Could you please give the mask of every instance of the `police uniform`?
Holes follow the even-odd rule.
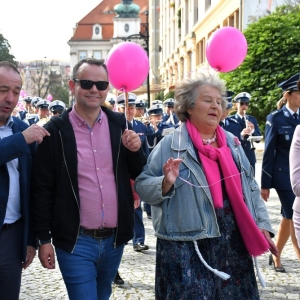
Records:
[[[44,100],[40,100],[36,105],[37,108],[42,109],[48,109],[50,104],[50,101],[48,100],[42,99]],[[40,126],[44,126],[50,119],[48,116],[47,117],[41,118],[35,123]]]
[[[143,213],[141,205],[134,210],[134,236],[132,240],[134,249],[139,243],[139,247],[145,248],[141,250],[147,250],[150,248],[144,244],[145,238],[145,230],[143,220]],[[148,158],[149,150],[146,137],[147,131],[146,126],[141,122],[133,118],[131,122],[127,120],[132,126],[132,130],[138,134],[141,140],[141,147]],[[137,100],[137,96],[132,93],[128,93],[128,106],[135,106],[135,101]],[[124,94],[122,94],[117,97],[117,105],[121,107],[125,106]]]
[[[30,126],[33,124],[36,124],[39,120],[38,114],[31,114],[27,113],[25,118],[24,121],[26,123]],[[43,100],[42,98],[38,97],[33,97],[31,103],[32,108],[35,109],[36,107],[36,105],[39,101]]]
[[[64,102],[60,100],[55,100],[50,103],[48,108],[50,112],[54,115],[57,114],[61,114],[66,108],[66,106]]]
[[[157,131],[154,131],[153,125],[151,123],[146,125],[148,126],[146,127],[152,127],[153,129],[153,134],[148,134],[147,137],[148,145],[150,152],[154,149],[155,145],[156,146],[166,133],[170,133],[172,131],[172,127],[175,130],[174,126],[170,123],[168,124],[165,122],[161,121],[157,126]],[[151,119],[151,115],[163,115],[163,104],[154,104],[149,108],[147,112]]]
[[[289,153],[292,140],[296,126],[300,124],[299,119],[299,107],[295,117],[293,116],[294,112],[288,109],[288,108],[285,104],[281,109],[274,111],[267,116],[265,135],[265,146],[262,166],[261,189],[268,189],[275,188],[280,199],[282,207],[281,211],[283,216],[288,219],[292,219],[293,212],[292,207],[295,197],[291,187],[289,169]],[[293,76],[283,83],[279,84],[283,91],[298,91],[297,82],[300,78],[300,73]]]
[[[25,109],[19,112],[19,117],[22,121],[23,120],[25,119],[27,114],[29,113],[31,112],[29,112]],[[29,104],[30,103],[32,102],[32,97],[30,96],[28,96],[24,98],[23,101]]]
[[[240,125],[236,120],[235,118],[227,117],[224,120],[220,121],[219,125],[225,130],[231,133],[237,137],[238,137],[239,140],[241,140],[241,132],[242,130]],[[227,91],[226,97],[225,97],[228,103],[226,110],[228,110],[232,108],[232,97],[234,94],[233,92],[229,91]]]
[[[165,112],[164,111],[162,121],[168,123],[166,124],[171,123],[176,129],[178,126],[179,121],[175,113],[168,114]],[[163,103],[165,107],[166,106],[174,108],[175,100],[172,98],[168,98],[170,99],[166,99]]]
[[[246,128],[246,122],[247,120],[251,122],[254,126],[254,131],[250,134],[253,136],[261,136],[261,133],[259,128],[258,123],[256,118],[250,115],[246,115],[246,120],[243,118],[237,113],[229,118],[231,118],[235,119],[238,122],[241,127],[241,131]],[[245,135],[244,137],[241,137],[241,144],[248,159],[253,169],[253,170],[255,174],[255,169],[256,157],[255,152],[252,148],[251,142],[247,140],[249,137],[249,135]],[[242,93],[237,94],[233,101],[240,102],[249,102],[251,98],[250,94],[246,92],[242,92]]]

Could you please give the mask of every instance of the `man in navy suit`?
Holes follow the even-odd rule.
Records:
[[[233,106],[232,103],[232,96],[235,94],[231,91],[227,91],[226,98],[226,99],[228,103],[226,110],[223,113],[221,117],[221,120],[219,124],[223,129],[229,132],[230,132],[241,140],[241,132],[242,130],[240,124],[235,120],[237,119],[228,117],[229,113]]]
[[[246,114],[246,112],[249,107],[251,96],[248,92],[240,92],[234,99],[237,104],[237,113],[232,117],[240,124],[242,129],[241,134],[241,143],[247,157],[253,169],[255,175],[255,169],[256,157],[254,149],[251,143],[248,139],[251,136],[262,136],[256,118],[250,115]]]
[[[20,289],[22,268],[27,268],[31,263],[36,253],[35,242],[33,231],[30,225],[29,201],[32,158],[35,147],[35,142],[42,142],[44,136],[49,134],[46,130],[36,125],[28,128],[27,124],[19,119],[10,115],[17,104],[22,85],[22,81],[19,72],[14,65],[3,60],[0,64],[0,171],[0,280],[0,300],[15,300],[19,299],[19,293]]]

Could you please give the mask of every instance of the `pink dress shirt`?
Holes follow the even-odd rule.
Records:
[[[88,126],[87,122],[78,115],[75,108],[69,114],[69,118],[74,130],[77,146],[78,168],[78,181],[80,204],[80,225],[85,228],[89,229],[104,228],[115,228],[117,225],[117,195],[115,178],[113,169],[113,165],[111,144],[109,126],[107,117],[105,113],[101,111],[97,120],[92,128]]]

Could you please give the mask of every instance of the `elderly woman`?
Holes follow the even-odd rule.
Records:
[[[175,111],[182,124],[173,134],[165,137],[152,152],[143,171],[136,180],[135,188],[140,197],[152,205],[152,217],[157,239],[156,274],[155,290],[157,299],[259,299],[259,295],[253,267],[252,256],[257,256],[269,250],[277,256],[277,249],[270,237],[273,233],[264,202],[260,197],[259,188],[253,177],[253,172],[238,139],[218,125],[223,111],[227,105],[226,100],[221,96],[225,94],[225,84],[215,75],[200,74],[197,79],[186,79],[176,86],[175,95],[176,100]]]

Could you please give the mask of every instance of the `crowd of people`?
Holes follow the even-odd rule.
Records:
[[[263,138],[256,118],[247,113],[251,100],[250,92],[230,92],[217,74],[202,73],[176,84],[174,98],[153,101],[147,110],[145,100],[140,99],[133,93],[123,93],[116,97],[108,98],[109,76],[104,60],[89,58],[79,61],[74,67],[68,85],[75,100],[73,106],[68,108],[61,100],[50,101],[37,97],[26,96],[23,100],[23,110],[17,112],[16,107],[22,87],[22,80],[15,66],[7,62],[0,62],[0,296],[2,300],[15,300],[19,298],[22,270],[29,267],[38,249],[38,256],[43,268],[54,269],[57,261],[70,299],[109,299],[112,291],[112,283],[124,284],[119,270],[125,246],[131,241],[134,252],[143,252],[149,249],[143,221],[143,211],[152,221],[156,238],[155,296],[157,300],[174,299],[259,299],[256,277],[260,273],[255,257],[270,251],[269,262],[276,272],[285,272],[281,256],[284,247],[290,236],[297,257],[300,261],[300,172],[299,164],[300,142],[299,118],[300,96],[300,74],[294,75],[279,85],[283,93],[276,110],[267,115],[261,181],[261,190],[255,179],[255,144]],[[272,229],[265,204],[268,200],[271,188],[275,189],[280,199],[282,219],[277,233]],[[236,113],[230,115],[235,104]]]

